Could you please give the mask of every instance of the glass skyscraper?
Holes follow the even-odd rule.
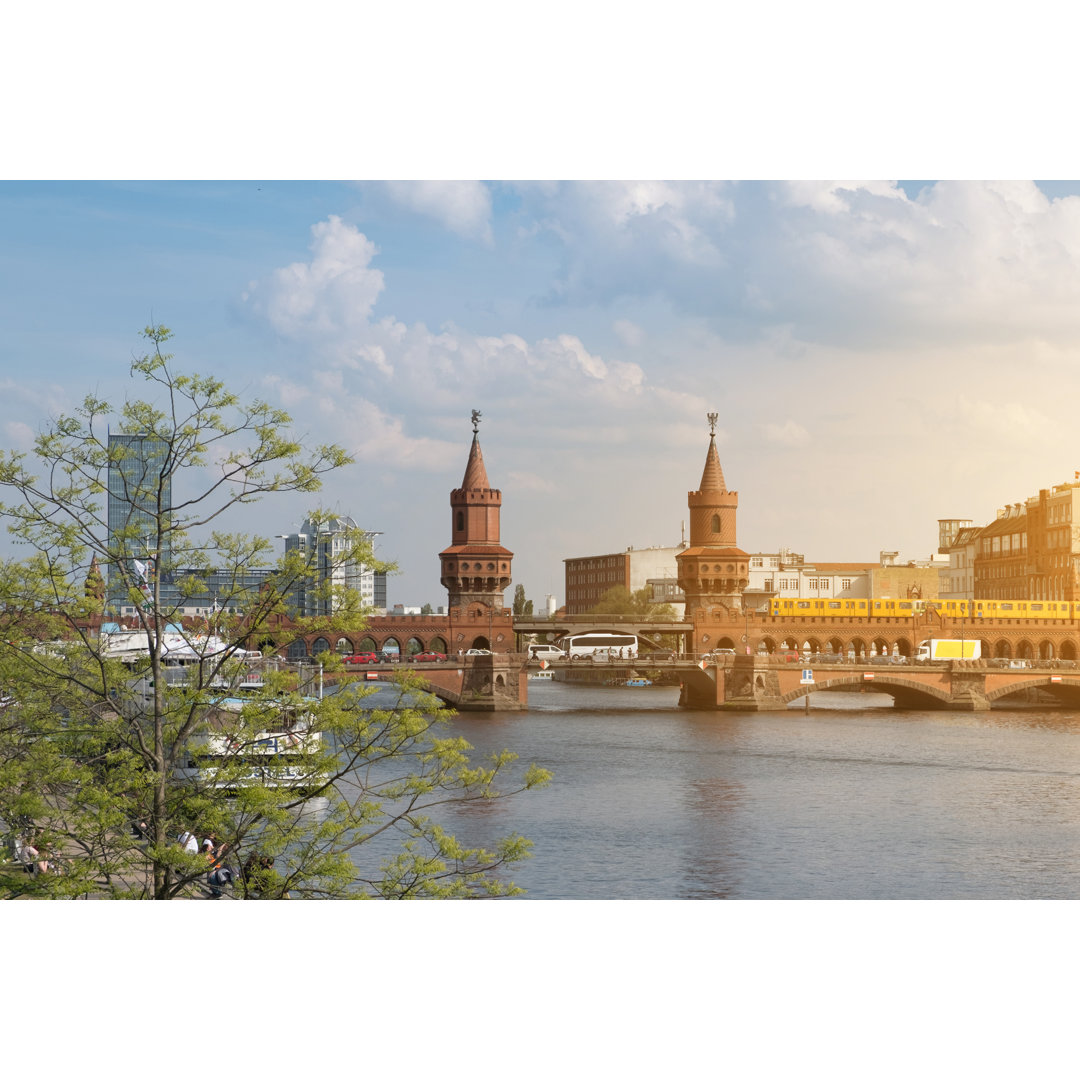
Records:
[[[166,441],[143,434],[110,434],[108,446],[109,454],[107,523],[110,558],[108,568],[108,602],[113,607],[128,603],[127,589],[121,567],[127,567],[127,581],[138,584],[142,579],[152,586],[151,574],[169,570],[169,545],[167,537],[163,540],[161,550],[157,550],[159,514],[171,512],[171,476],[167,470],[169,445]]]

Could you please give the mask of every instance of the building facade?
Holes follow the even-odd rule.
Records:
[[[344,516],[315,521],[306,518],[298,533],[284,536],[286,553],[297,552],[304,557],[311,569],[308,578],[295,585],[289,602],[299,616],[313,617],[333,614],[336,601],[335,590],[347,589],[359,594],[363,605],[376,613],[384,614],[386,607],[386,574],[375,570],[351,554],[361,531],[351,517]],[[362,532],[363,538],[370,542],[381,533],[376,532]]]
[[[564,560],[564,580],[567,615],[585,614],[595,607],[610,589],[621,586],[633,593],[647,587],[656,602],[679,605],[684,601],[678,586],[677,556],[683,547],[628,548],[621,552],[576,557]]]

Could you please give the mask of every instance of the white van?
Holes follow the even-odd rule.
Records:
[[[551,661],[565,658],[565,653],[560,649],[549,643],[537,643],[528,645],[528,659],[532,661],[546,660]]]

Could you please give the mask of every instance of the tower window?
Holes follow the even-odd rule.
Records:
[[[713,532],[716,533],[720,532],[720,517],[718,514],[714,514],[712,519],[712,523],[711,527]]]
[[[458,511],[456,521],[456,527],[457,531],[461,531],[464,527],[464,516],[462,511]]]

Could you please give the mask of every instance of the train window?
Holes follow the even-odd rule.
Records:
[[[1003,603],[999,606],[1001,610],[1010,611],[1013,609],[1013,604]]]
[[[811,606],[809,602],[802,601],[797,603],[796,607],[800,609],[807,609]]]
[[[839,602],[829,602],[827,606],[831,609],[840,609],[843,605]]]
[[[1043,611],[1043,604],[1034,604],[1034,603],[1029,606],[1032,611]]]
[[[909,610],[912,608],[912,604],[909,602],[899,602],[898,607],[902,609]]]

